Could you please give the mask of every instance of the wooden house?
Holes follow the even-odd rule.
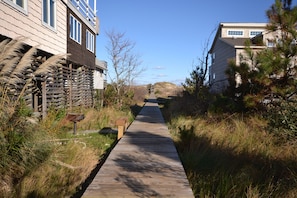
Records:
[[[225,72],[228,67],[228,64],[231,59],[234,59],[237,65],[239,64],[240,60],[240,56],[245,55],[245,43],[247,39],[252,39],[260,35],[263,44],[260,45],[252,43],[251,48],[253,50],[261,50],[266,48],[270,46],[272,40],[268,38],[273,38],[272,33],[267,33],[266,28],[267,23],[220,23],[213,41],[211,48],[209,52],[211,57],[211,64],[209,70],[209,75],[210,91],[213,93],[219,93],[227,89],[228,85],[228,81],[227,76]]]
[[[64,65],[56,69],[51,77],[46,79],[38,79],[34,86],[25,98],[29,106],[36,112],[42,112],[44,117],[49,106],[60,108],[70,108],[78,106],[89,107],[93,105],[94,93],[94,71],[98,71],[103,73],[106,68],[101,68],[96,65],[96,37],[99,32],[99,21],[96,15],[96,1],[64,0],[55,1],[53,0],[30,0],[0,0],[0,41],[7,39],[15,39],[21,36],[26,38],[25,43],[28,46],[37,46],[38,50],[37,56],[48,58],[54,55],[61,54],[69,54]]]

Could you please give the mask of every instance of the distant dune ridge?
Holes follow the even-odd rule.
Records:
[[[157,98],[158,97],[166,98],[170,96],[177,96],[181,94],[183,90],[183,87],[170,82],[158,82],[153,85],[154,89],[154,93],[155,93]]]

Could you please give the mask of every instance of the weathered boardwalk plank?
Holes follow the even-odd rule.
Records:
[[[135,120],[130,126],[125,134],[112,151],[92,182],[83,194],[83,198],[98,197],[186,197],[194,197],[172,139],[171,138],[169,132],[157,103],[153,100],[149,100],[143,108]]]

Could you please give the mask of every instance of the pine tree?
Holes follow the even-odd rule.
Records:
[[[277,105],[284,101],[288,102],[296,99],[297,71],[297,39],[297,33],[296,29],[297,19],[297,6],[291,8],[291,1],[288,0],[284,1],[276,0],[275,2],[267,12],[269,23],[267,26],[267,32],[276,32],[278,36],[274,38],[275,47],[266,49],[259,52],[252,52],[249,41],[246,44],[246,57],[242,58],[239,65],[231,62],[227,71],[230,86],[229,95],[236,97],[248,107],[262,109],[267,103]],[[241,83],[239,85],[235,83],[236,75],[239,75],[241,79]],[[230,94],[230,90],[234,93]]]
[[[258,52],[251,50],[250,43],[246,43],[246,56],[242,58],[239,65],[236,65],[234,61],[229,64],[229,68],[226,73],[229,77],[229,81],[230,87],[225,94],[233,99],[239,105],[249,108],[260,110],[266,114],[272,132],[288,140],[295,140],[297,136],[297,128],[296,124],[297,116],[297,6],[291,7],[291,0],[277,0],[266,13],[269,20],[267,27],[267,31],[276,35],[273,39],[275,46]],[[239,84],[236,80],[236,76],[240,76],[241,81]]]

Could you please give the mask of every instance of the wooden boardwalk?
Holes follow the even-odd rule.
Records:
[[[160,110],[155,100],[151,99],[145,105],[135,120],[130,126],[127,131],[112,151],[92,182],[85,191],[82,197],[86,198],[95,197],[158,197],[194,197],[182,165]]]

